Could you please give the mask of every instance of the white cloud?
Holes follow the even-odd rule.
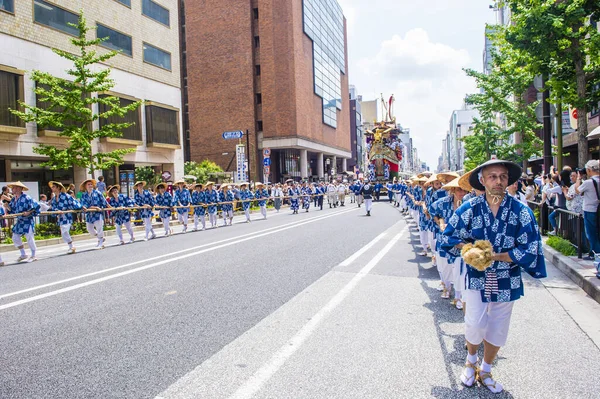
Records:
[[[471,58],[466,50],[454,48],[445,44],[432,42],[427,32],[423,29],[418,28],[409,31],[402,37],[394,34],[391,39],[382,42],[376,54],[369,58],[363,58],[358,61],[356,74],[350,71],[352,80],[364,95],[365,99],[369,99],[369,93],[384,93],[385,97],[394,94],[396,100],[394,112],[400,125],[411,128],[411,136],[421,159],[427,162],[430,167],[435,168],[441,149],[441,140],[445,137],[452,111],[460,107],[465,94],[476,90],[473,80],[467,77],[462,69],[471,62]]]

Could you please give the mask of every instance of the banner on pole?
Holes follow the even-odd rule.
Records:
[[[236,147],[236,172],[233,180],[237,183],[247,181],[247,166],[245,156],[245,145],[239,143]]]

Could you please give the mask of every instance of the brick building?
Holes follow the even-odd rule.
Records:
[[[181,119],[181,106],[182,100],[179,50],[179,29],[178,0],[2,0],[0,4],[0,107],[0,182],[19,180],[38,183],[41,190],[47,190],[48,180],[57,180],[65,183],[80,182],[87,176],[86,171],[80,168],[65,170],[51,170],[40,165],[45,159],[32,151],[40,143],[60,145],[66,141],[55,132],[38,129],[34,123],[24,124],[8,111],[17,107],[17,100],[36,106],[35,82],[30,79],[30,72],[37,69],[61,78],[70,79],[66,71],[72,64],[53,53],[51,49],[56,48],[75,53],[79,51],[69,41],[79,32],[67,23],[77,23],[79,9],[83,9],[90,30],[88,38],[109,37],[97,50],[100,54],[114,48],[121,53],[105,62],[112,69],[110,77],[116,82],[111,94],[121,98],[122,103],[137,100],[145,100],[145,104],[125,116],[126,121],[135,122],[135,126],[127,129],[121,139],[109,138],[93,143],[96,152],[111,151],[116,148],[136,148],[135,152],[125,156],[125,164],[113,169],[97,172],[105,177],[107,184],[121,183],[123,191],[127,191],[136,166],[153,166],[157,172],[169,171],[174,178],[183,176],[183,159]],[[98,113],[98,106],[94,104],[93,111]],[[100,96],[108,93],[93,93]]]
[[[250,131],[249,147],[251,179],[277,181],[289,178],[324,178],[327,174],[340,173],[347,169],[346,160],[351,158],[347,58],[346,24],[341,8],[336,0],[279,1],[275,0],[241,0],[233,2],[218,0],[184,0],[185,9],[183,59],[187,67],[183,82],[188,113],[184,115],[190,160],[211,159],[230,172],[236,169],[235,148],[239,140],[224,140],[221,135],[226,131]],[[271,149],[270,174],[264,175],[262,149]],[[246,137],[238,143],[246,144]]]

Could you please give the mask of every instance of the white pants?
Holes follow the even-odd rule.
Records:
[[[427,231],[428,237],[428,243],[430,246],[432,251],[436,250],[435,249],[435,236],[433,232],[431,231]]]
[[[31,251],[31,256],[35,256],[36,250],[37,248],[35,243],[33,227],[30,227],[29,231],[25,234],[26,240]],[[14,245],[18,249],[23,250],[20,252],[24,253],[23,248],[24,247],[21,235],[13,233],[12,237]]]
[[[406,201],[404,197],[402,197],[402,199],[400,201],[400,208],[404,208],[402,209],[406,208]]]
[[[335,193],[328,193],[327,195],[328,203],[330,206],[336,203],[337,201],[337,194]]]
[[[468,342],[474,345],[479,345],[483,340],[495,346],[501,347],[506,344],[514,302],[501,302],[483,303],[481,297],[481,292],[478,290],[464,290],[463,295],[464,301],[467,303],[465,317],[465,337]]]
[[[125,241],[123,239],[122,228],[124,225],[127,231],[130,235],[131,240],[135,239],[134,238],[134,233],[130,221],[129,221],[122,224],[116,224],[116,231],[120,242],[121,242]]]
[[[250,215],[250,208],[246,209],[244,211],[246,218],[247,221],[250,221],[251,220]]]
[[[212,227],[215,227],[217,224],[217,214],[215,213],[209,213],[209,220],[211,224]]]
[[[423,249],[423,250],[427,251],[427,246],[429,242],[429,238],[426,230],[422,230],[419,232],[421,245]]]
[[[262,205],[264,206],[260,206],[260,207],[261,215],[262,213],[264,219],[268,218],[267,217],[267,210],[266,205]]]
[[[170,215],[169,217],[161,218],[161,220],[162,220],[165,232],[166,235],[170,234]]]
[[[179,214],[178,213],[178,218],[180,222],[184,225],[184,229],[187,227],[189,215],[186,211],[185,213]]]
[[[224,225],[232,225],[233,211],[234,210],[226,210],[228,211],[223,211],[223,217]],[[229,218],[229,222],[228,224],[228,220]]]
[[[356,197],[356,201],[358,205],[360,205],[364,203],[364,199],[363,195],[357,195]]]
[[[200,216],[195,214],[194,217],[194,223],[196,231],[198,228],[198,222],[200,221],[202,225],[202,229],[204,230],[206,226],[205,226],[206,224],[205,215]]]
[[[351,203],[354,202],[355,202],[356,198],[356,196],[354,192],[350,192],[349,196],[350,198]]]
[[[143,219],[143,220],[145,228],[145,238],[148,239],[149,237],[154,235],[154,232],[152,226],[152,218],[150,217],[146,218]]]
[[[451,285],[453,281],[453,265],[449,263],[447,258],[443,257],[439,257],[437,260],[437,264],[438,270],[441,276],[441,279],[445,286],[447,290],[451,290]]]
[[[452,265],[453,271],[453,283],[455,291],[455,298],[462,299],[462,294],[465,290],[465,286],[466,272],[467,270],[466,265],[463,265],[461,273],[462,258],[457,257]]]
[[[71,224],[66,224],[64,225],[60,225],[61,235],[64,241],[71,247],[72,243],[72,239],[70,233]]]
[[[99,220],[98,220],[93,223],[87,223],[86,221],[86,227],[89,234],[93,236],[98,238],[99,240],[103,239],[104,233],[103,231],[104,221],[105,220],[101,219]]]
[[[365,205],[367,213],[368,211],[369,213],[372,207],[372,199],[365,199],[364,202],[365,200]]]

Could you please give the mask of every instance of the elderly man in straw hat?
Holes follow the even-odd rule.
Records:
[[[103,194],[96,190],[96,181],[93,179],[85,179],[80,186],[80,190],[83,191],[81,198],[82,209],[87,212],[85,214],[86,222],[86,226],[89,234],[98,238],[98,243],[95,249],[103,249],[105,241],[103,227],[104,229],[104,211],[101,211],[109,206]]]
[[[125,226],[130,236],[129,244],[135,241],[133,229],[131,223],[131,215],[130,210],[124,209],[122,210],[117,210],[113,212],[115,219],[116,230],[119,241],[119,245],[124,245],[125,243],[123,238],[122,227]],[[116,184],[108,188],[108,204],[114,208],[133,208],[135,204],[132,199],[125,195],[120,193],[120,185]]]
[[[163,224],[164,230],[165,231],[164,236],[166,237],[172,234],[172,230],[170,228],[170,221],[172,213],[172,208],[174,204],[173,200],[173,196],[167,190],[167,183],[160,183],[156,186],[155,205],[159,210],[159,216]]]
[[[220,188],[219,201],[222,205],[221,206],[223,221],[223,226],[232,226],[233,214],[233,206],[234,196],[228,184],[223,184]]]
[[[174,195],[173,201],[175,206],[181,206],[176,209],[180,223],[182,223],[183,227],[182,233],[186,234],[189,215],[189,206],[191,202],[191,196],[189,191],[186,187],[186,184],[184,180],[179,180],[175,182],[176,189]]]
[[[254,198],[254,194],[249,190],[249,184],[246,182],[242,182],[240,185],[240,198],[242,202],[242,207],[244,211],[246,219],[246,223],[251,223],[250,213],[250,209],[251,203]]]
[[[9,203],[4,204],[7,214],[18,214],[15,222],[12,228],[12,237],[14,245],[20,251],[20,255],[17,261],[20,262],[24,261],[31,262],[36,260],[36,246],[34,236],[34,217],[38,215],[40,207],[38,203],[25,193],[29,188],[19,181],[7,185],[11,190],[13,196]],[[25,236],[32,255],[27,257],[24,249],[24,245],[21,236]]]
[[[205,213],[206,215],[205,199],[206,195],[204,191],[204,185],[199,183],[194,184],[194,190],[191,194],[192,201],[191,203],[195,206],[194,211],[194,231],[198,231],[198,224],[200,220],[202,227],[203,232],[206,228]]]
[[[145,241],[156,238],[156,235],[152,226],[152,219],[154,215],[153,209],[155,205],[155,200],[152,194],[147,190],[143,188],[147,185],[145,181],[137,181],[134,185],[135,190],[134,199],[136,206],[141,208],[139,212],[140,216],[144,223],[145,229]]]
[[[460,250],[465,243],[480,240],[487,240],[493,246],[492,265],[481,271],[468,265],[466,289],[462,294],[467,303],[465,317],[465,335],[468,351],[465,367],[461,376],[461,382],[467,387],[473,386],[476,380],[492,392],[497,393],[503,391],[503,386],[492,377],[491,366],[500,348],[506,343],[514,302],[524,294],[521,272],[521,268],[537,279],[546,276],[545,263],[539,229],[532,211],[506,192],[507,186],[514,183],[521,174],[521,168],[513,162],[500,160],[491,160],[474,169],[469,175],[469,183],[475,188],[486,192],[482,195],[475,197],[458,208],[450,219],[442,237],[442,248],[455,256],[460,256]],[[484,347],[484,357],[480,366],[477,355],[478,349],[483,341]]]
[[[263,219],[267,219],[267,213],[266,204],[269,197],[268,191],[266,189],[264,184],[260,182],[256,182],[255,185],[256,188],[255,193],[255,198],[258,202]]]
[[[60,212],[57,219],[61,232],[61,236],[68,246],[67,254],[71,254],[75,253],[76,249],[73,245],[73,241],[70,234],[70,230],[73,223],[73,211],[82,209],[81,203],[70,195],[66,194],[66,189],[62,183],[55,181],[51,181],[47,184],[50,186],[53,196],[50,202],[51,211]]]
[[[212,228],[217,228],[217,207],[219,199],[218,193],[214,188],[214,182],[208,181],[205,186],[205,199],[208,206],[207,211],[209,215],[209,219]]]

